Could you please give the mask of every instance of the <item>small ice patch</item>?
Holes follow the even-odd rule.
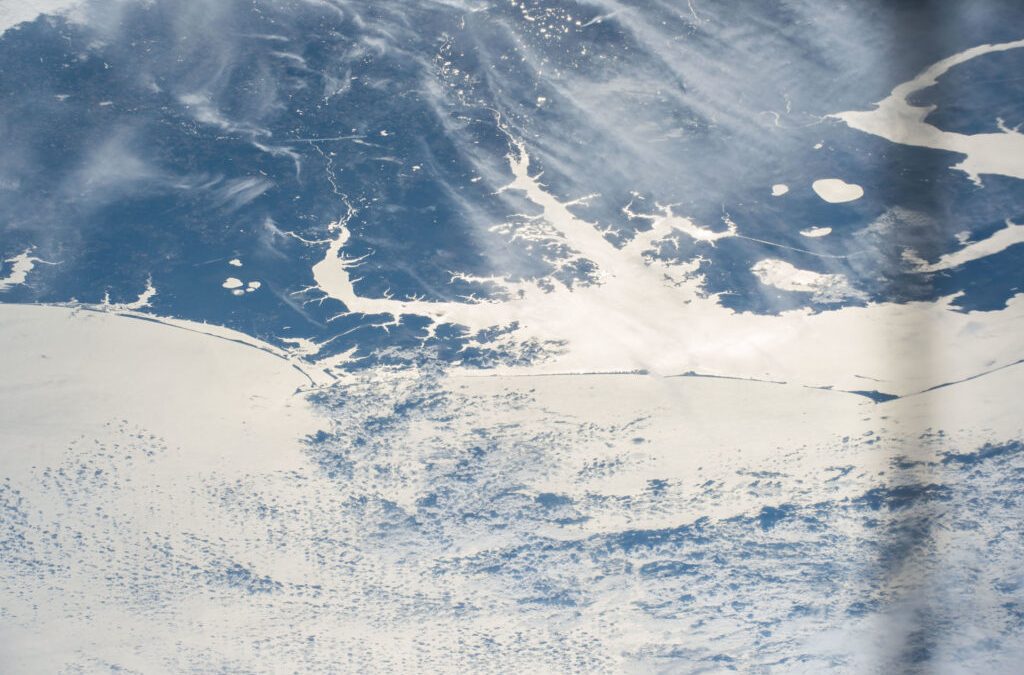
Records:
[[[242,267],[242,263],[240,259],[236,258],[234,258],[227,263],[230,265],[236,267]]]
[[[771,193],[773,197],[778,197],[784,195],[789,192],[789,187],[785,184],[774,184],[771,189]]]
[[[832,228],[828,227],[812,227],[800,231],[800,234],[805,237],[817,238],[826,236],[832,232]]]
[[[863,188],[857,184],[849,183],[837,178],[827,178],[814,181],[812,185],[813,190],[825,201],[831,203],[843,203],[853,201],[862,197],[864,193]]]
[[[244,282],[238,278],[230,277],[223,282],[222,287],[231,290],[232,294],[236,296],[240,296],[254,292],[262,286],[261,282],[253,280],[253,281]]]

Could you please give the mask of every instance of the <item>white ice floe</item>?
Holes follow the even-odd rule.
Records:
[[[1001,252],[1012,246],[1024,242],[1024,225],[1019,225],[1007,220],[1004,227],[983,240],[967,244],[962,248],[954,252],[942,255],[935,263],[929,263],[919,258],[912,252],[907,252],[904,257],[915,264],[915,272],[930,273],[952,269],[973,261],[981,259]]]
[[[788,185],[779,183],[781,184],[775,184],[772,186],[771,193],[773,197],[777,197],[782,196],[788,193],[789,189]]]
[[[237,258],[235,258],[228,261],[228,264],[235,267],[242,267],[243,264],[241,260]]]
[[[105,310],[114,311],[136,311],[150,307],[152,299],[157,295],[157,291],[154,285],[151,277],[148,277],[145,289],[141,292],[135,301],[123,303],[110,303],[109,293],[105,294],[103,301],[99,307]]]
[[[231,291],[232,295],[239,296],[254,292],[262,286],[261,282],[256,280],[245,282],[240,279],[234,277],[230,277],[222,283],[222,287]]]
[[[731,219],[725,218],[726,230],[715,230],[699,225],[692,220],[674,214],[672,205],[655,205],[661,213],[647,214],[633,212],[631,203],[622,210],[630,220],[636,219],[649,220],[652,224],[652,229],[649,234],[637,237],[625,246],[623,250],[638,253],[638,246],[647,246],[666,236],[676,232],[684,234],[695,242],[713,243],[719,240],[735,236],[737,232],[737,226]]]
[[[927,116],[935,110],[936,106],[915,106],[908,101],[912,95],[936,84],[940,78],[955,66],[985,55],[1024,47],[1024,39],[1005,43],[980,45],[953,55],[930,66],[911,80],[896,86],[888,97],[877,103],[874,110],[841,112],[833,115],[852,128],[901,144],[954,152],[966,156],[952,168],[963,171],[975,182],[980,184],[980,175],[993,174],[1024,179],[1024,136],[1019,131],[1002,126],[998,133],[966,134],[942,130],[926,121]]]
[[[803,237],[816,238],[823,237],[828,235],[832,232],[832,228],[828,227],[815,226],[801,230],[800,233]]]
[[[825,201],[831,203],[845,203],[859,199],[864,195],[864,191],[862,187],[856,184],[849,183],[837,178],[827,178],[816,180],[812,184],[812,188],[819,197]]]
[[[11,266],[4,277],[0,277],[0,293],[6,291],[15,286],[21,285],[25,283],[30,272],[34,269],[37,262],[45,262],[40,259],[31,255],[31,248],[2,262],[7,263]]]

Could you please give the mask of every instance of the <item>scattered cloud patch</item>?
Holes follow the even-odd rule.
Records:
[[[790,263],[776,259],[764,259],[755,264],[750,270],[761,283],[784,291],[810,293],[814,301],[824,303],[837,303],[853,299],[866,299],[865,294],[852,287],[846,277],[840,274],[828,274],[799,269]]]

